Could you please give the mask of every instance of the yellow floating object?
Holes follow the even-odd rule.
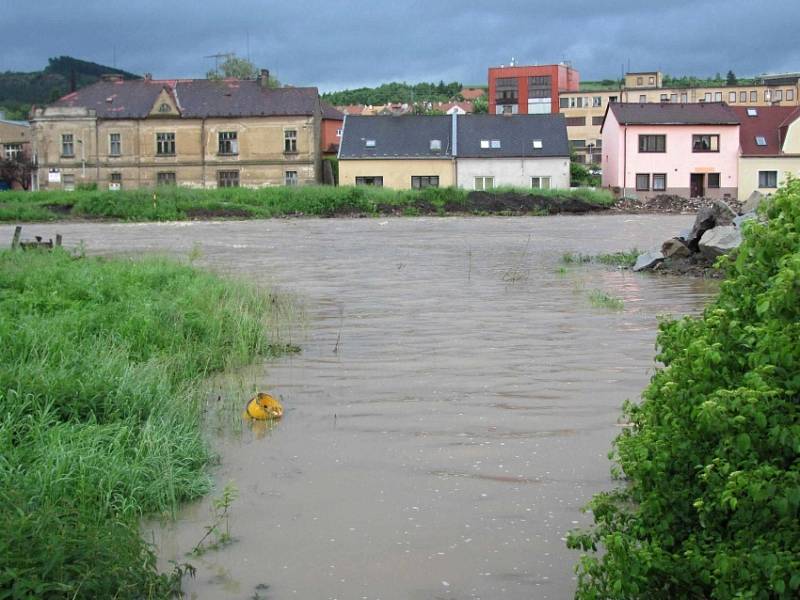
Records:
[[[259,392],[256,396],[249,401],[246,408],[246,413],[248,417],[258,420],[269,420],[282,418],[283,412],[283,408],[280,402],[269,394]]]

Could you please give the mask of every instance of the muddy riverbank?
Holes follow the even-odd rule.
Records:
[[[163,560],[191,561],[199,570],[196,578],[185,582],[189,598],[514,599],[571,597],[575,586],[573,568],[578,555],[564,546],[566,531],[590,521],[580,510],[595,492],[612,487],[606,455],[619,428],[620,403],[637,397],[652,373],[657,315],[697,313],[715,291],[717,282],[621,271],[597,265],[563,266],[563,253],[596,254],[651,246],[691,224],[694,216],[604,214],[576,217],[311,219],[266,221],[117,224],[45,224],[26,226],[26,234],[48,237],[61,232],[67,245],[85,240],[87,253],[160,252],[195,257],[195,263],[300,295],[306,306],[308,330],[297,333],[303,352],[232,376],[243,390],[264,389],[282,396],[287,415],[276,427],[262,432],[215,426],[208,431],[222,461],[215,475],[220,487],[232,480],[241,494],[231,507],[232,546],[191,559],[185,555],[204,533],[212,497],[185,509],[176,521],[153,531]],[[621,311],[591,304],[590,293],[599,289],[624,302]],[[2,226],[0,234],[10,239],[12,227]]]

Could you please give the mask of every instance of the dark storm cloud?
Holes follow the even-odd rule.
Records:
[[[245,57],[248,53],[255,64],[270,68],[283,82],[333,89],[398,80],[458,80],[468,83],[485,83],[487,66],[508,63],[513,56],[519,64],[547,63],[570,59],[585,80],[614,77],[629,63],[632,70],[660,69],[671,74],[711,75],[731,69],[741,75],[800,69],[800,51],[796,33],[800,15],[799,0],[774,0],[767,3],[744,0],[574,1],[510,0],[500,3],[466,0],[450,2],[412,0],[401,4],[370,1],[299,0],[282,2],[250,0],[147,0],[120,2],[112,0],[2,0],[3,52],[0,56],[0,70],[37,70],[51,57],[64,54],[111,65],[135,72],[152,72],[155,77],[201,77],[214,63],[204,56],[229,50]]]

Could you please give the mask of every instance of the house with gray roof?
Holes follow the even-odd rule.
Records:
[[[189,187],[227,187],[313,184],[320,181],[322,145],[321,131],[322,111],[317,88],[272,88],[269,84],[269,73],[263,69],[258,79],[197,80],[193,79],[155,80],[149,77],[139,80],[125,80],[115,75],[66,95],[50,105],[35,108],[32,117],[33,153],[37,161],[36,187],[69,190],[81,183],[95,183],[102,189],[177,185]]]
[[[402,189],[457,186],[473,190],[485,190],[500,186],[510,186],[530,188],[569,187],[569,149],[564,118],[560,115],[526,115],[510,117],[491,115],[453,115],[447,116],[398,116],[376,117],[346,116],[339,156],[340,184],[345,185],[376,185]]]

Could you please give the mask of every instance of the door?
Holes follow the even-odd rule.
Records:
[[[693,198],[699,197],[703,197],[705,191],[704,182],[705,174],[690,174],[690,196]]]

